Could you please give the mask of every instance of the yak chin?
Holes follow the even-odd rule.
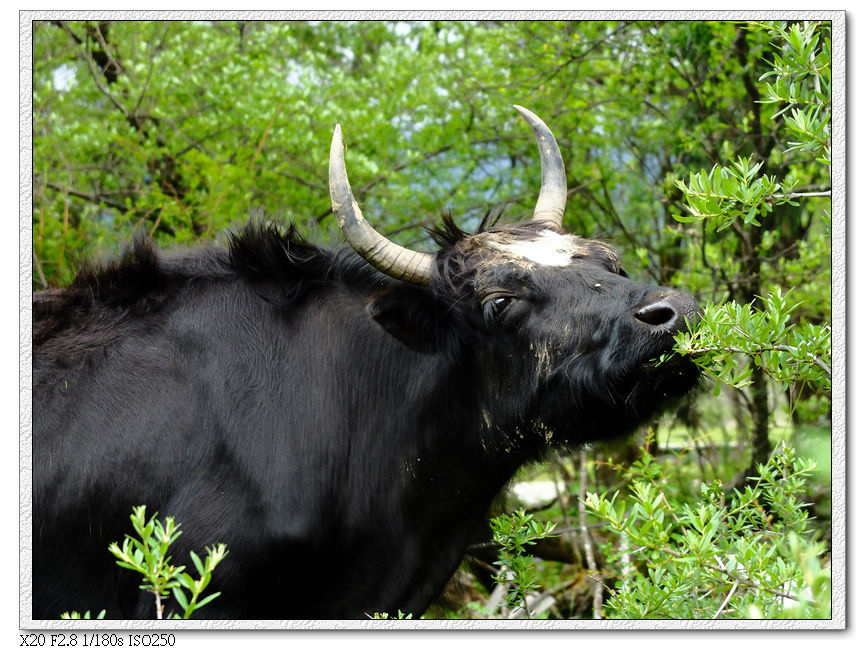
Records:
[[[700,369],[688,358],[677,355],[663,361],[655,359],[643,363],[609,381],[598,382],[598,374],[586,375],[582,369],[573,367],[553,381],[569,384],[570,399],[548,405],[542,418],[546,425],[555,432],[554,442],[566,445],[580,445],[595,441],[604,441],[631,435],[642,425],[683,403],[699,384],[701,377]]]

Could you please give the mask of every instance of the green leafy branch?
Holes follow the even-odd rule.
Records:
[[[795,180],[787,179],[781,183],[777,182],[774,176],[758,175],[763,163],[753,164],[752,158],[740,157],[728,167],[715,166],[710,171],[702,170],[698,173],[691,173],[687,184],[681,180],[676,180],[675,185],[684,195],[686,208],[691,215],[675,215],[678,221],[686,223],[708,220],[711,229],[722,230],[741,219],[745,224],[759,226],[758,216],[763,217],[773,210],[774,206],[784,204],[798,205],[795,199],[806,196],[823,196],[827,193],[794,193]]]
[[[526,547],[535,544],[538,540],[550,536],[556,524],[552,522],[538,522],[523,507],[511,514],[503,514],[490,520],[494,543],[499,545],[498,559],[494,564],[502,568],[494,577],[495,581],[505,588],[504,602],[511,610],[522,609],[527,617],[532,616],[527,600],[528,594],[539,588],[538,578],[533,556],[526,554]]]
[[[183,610],[183,619],[188,619],[192,613],[219,596],[220,591],[198,600],[210,582],[213,570],[229,554],[225,544],[219,544],[207,549],[207,555],[203,562],[195,552],[190,551],[190,556],[199,575],[198,580],[184,572],[185,566],[173,566],[168,551],[169,547],[181,534],[180,528],[176,525],[173,517],[167,517],[164,524],[153,516],[145,522],[145,506],[134,507],[130,518],[139,539],[126,534],[122,547],[115,542],[109,546],[109,550],[117,559],[118,566],[141,573],[144,577],[140,588],[154,594],[157,619],[161,619],[164,607],[163,599],[167,598],[170,592]],[[184,593],[184,589],[190,592],[189,597]],[[175,613],[172,618],[182,618]]]
[[[831,158],[831,43],[828,22],[807,22],[788,25],[778,22],[751,23],[751,28],[756,31],[765,30],[775,42],[776,52],[770,70],[760,77],[760,81],[775,80],[764,84],[765,98],[757,103],[780,104],[779,110],[771,117],[783,116],[791,137],[787,151],[818,152],[817,162],[829,165]],[[832,195],[829,191],[794,193],[795,181],[791,176],[779,183],[774,176],[758,175],[762,162],[753,165],[752,158],[739,157],[735,162],[690,175],[687,183],[680,179],[675,181],[676,187],[684,194],[685,206],[690,215],[675,216],[681,223],[708,220],[712,229],[723,230],[740,219],[746,224],[759,226],[758,216],[764,217],[777,205],[788,203],[796,205],[796,198]]]
[[[828,22],[807,22],[788,25],[780,22],[763,22],[754,24],[754,29],[765,29],[777,43],[771,70],[761,76],[760,81],[774,78],[774,82],[767,82],[764,88],[767,98],[760,103],[782,105],[772,118],[787,113],[785,121],[793,136],[800,140],[789,142],[789,151],[820,151],[823,156],[816,158],[820,163],[829,164],[831,157],[831,41]]]
[[[782,445],[741,491],[733,489],[732,495],[726,495],[719,481],[701,484],[698,501],[687,504],[664,492],[665,481],[656,459],[647,453],[625,473],[630,486],[630,496],[587,493],[584,504],[622,542],[614,549],[611,542],[601,544],[611,566],[621,563],[629,578],[618,582],[605,607],[609,618],[799,618],[824,618],[830,615],[831,579],[829,569],[818,562],[826,546],[811,538],[810,521],[802,500],[807,488],[806,477],[815,464],[798,458],[792,448]],[[645,570],[634,570],[630,563],[635,556],[645,562]]]
[[[753,366],[761,368],[784,387],[793,382],[805,382],[828,391],[831,387],[831,326],[803,322],[794,324],[793,315],[799,304],[788,303],[787,295],[777,289],[762,300],[764,309],[757,309],[754,303],[743,305],[733,302],[721,304],[708,304],[699,323],[676,335],[675,352],[689,357],[708,375],[716,379],[716,394],[720,389],[721,382],[739,389],[750,384],[751,365],[741,365],[739,355],[744,355],[752,360]]]

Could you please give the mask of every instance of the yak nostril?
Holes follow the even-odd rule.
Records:
[[[657,302],[642,308],[634,316],[642,322],[654,326],[668,326],[672,327],[678,321],[678,314],[674,308],[665,302]]]

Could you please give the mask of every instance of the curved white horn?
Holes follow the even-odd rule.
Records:
[[[531,126],[535,134],[541,158],[542,182],[532,220],[548,222],[561,229],[567,195],[567,185],[564,165],[558,145],[551,131],[542,120],[530,111],[518,105],[513,106]]]
[[[332,208],[337,216],[338,223],[347,241],[359,255],[377,269],[396,279],[415,284],[425,285],[429,283],[433,275],[434,255],[427,253],[413,251],[392,242],[377,232],[364,218],[359,207],[354,198],[348,180],[344,158],[341,128],[337,123],[334,131],[330,153],[329,180]]]

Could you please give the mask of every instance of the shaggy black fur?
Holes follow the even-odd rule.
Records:
[[[109,618],[152,618],[152,599],[138,590],[136,576],[116,568],[104,549],[129,531],[128,515],[135,504],[177,518],[185,527],[174,554],[178,562],[216,542],[226,542],[231,552],[212,583],[223,594],[200,612],[214,618],[362,618],[377,611],[422,613],[457,567],[469,537],[496,493],[522,463],[554,444],[575,444],[624,434],[695,384],[696,370],[689,366],[659,368],[648,361],[671,346],[673,334],[693,309],[693,300],[676,291],[643,285],[622,276],[609,246],[584,239],[570,266],[534,266],[491,257],[483,236],[532,239],[540,225],[482,223],[480,233],[466,233],[448,216],[432,234],[439,246],[436,275],[427,288],[402,284],[374,270],[347,248],[323,249],[305,240],[293,226],[283,228],[255,221],[231,238],[229,244],[164,255],[141,239],[119,261],[83,270],[69,288],[35,294],[33,315],[33,618],[56,619],[64,610],[106,610]],[[660,300],[673,305],[678,318],[659,324],[640,323],[633,314]]]

